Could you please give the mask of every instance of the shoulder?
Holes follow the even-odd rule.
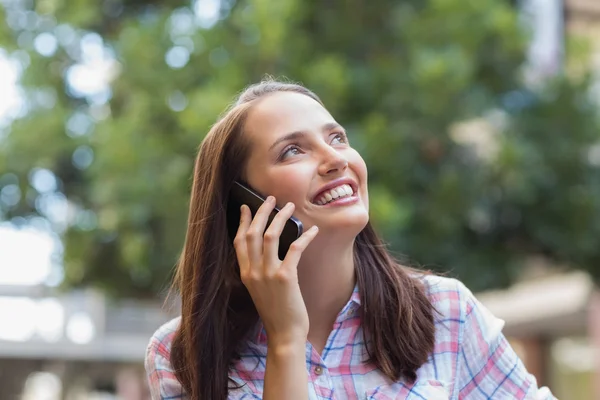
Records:
[[[148,366],[156,363],[159,359],[167,363],[170,359],[171,347],[175,334],[180,322],[180,316],[167,322],[157,329],[150,339],[146,352],[146,365]]]
[[[441,312],[446,309],[459,307],[463,311],[468,311],[472,306],[474,295],[462,282],[457,279],[434,275],[421,275],[417,278],[423,283],[426,295],[434,307]]]
[[[434,275],[429,275],[423,274],[417,278],[422,281],[425,289],[426,295],[439,316],[445,319],[452,319],[459,320],[461,323],[468,319],[475,319],[484,324],[503,325],[504,322],[493,316],[489,310],[481,303],[467,286],[457,279]]]
[[[175,374],[170,361],[171,346],[177,329],[180,322],[180,318],[176,318],[161,326],[152,336],[147,347],[145,359],[145,367],[151,395],[153,399],[165,398],[182,399],[186,398],[182,388]]]
[[[457,279],[433,275],[422,275],[420,278],[424,284],[426,293],[437,315],[438,322],[443,322],[458,325],[459,329],[463,330],[465,325],[469,325],[469,333],[473,333],[476,326],[478,330],[485,330],[485,336],[495,337],[500,333],[504,325],[504,321],[494,316],[476,297],[462,282]]]
[[[152,336],[148,345],[148,349],[157,351],[165,355],[170,354],[171,345],[177,329],[179,326],[180,320],[180,316],[169,321],[158,328]]]

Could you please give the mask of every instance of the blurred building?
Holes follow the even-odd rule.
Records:
[[[562,71],[566,65],[571,70],[583,70],[591,67],[597,72],[600,79],[600,1],[596,0],[520,0],[516,1],[522,12],[524,25],[529,29],[531,37],[528,55],[529,67],[526,71],[526,79],[535,84],[542,82],[546,78]],[[582,65],[578,65],[582,56],[586,62]],[[583,47],[587,48],[584,55],[580,54]]]
[[[173,316],[163,310],[160,304],[132,300],[115,303],[108,300],[101,294],[92,290],[71,292],[60,296],[44,286],[0,286],[0,347],[0,399],[49,400],[61,399],[70,400],[105,399],[140,400],[149,398],[143,364],[145,350],[152,332]]]
[[[161,304],[136,301],[112,302],[95,291],[74,292],[57,297],[43,288],[6,286],[0,288],[0,320],[12,322],[0,326],[0,399],[47,400],[63,399],[68,400],[147,400],[149,396],[143,365],[145,350],[150,337],[157,327],[175,315],[162,309]],[[540,385],[548,385],[560,400],[592,400],[600,398],[600,367],[598,363],[600,344],[600,291],[586,274],[578,272],[550,276],[545,269],[542,274],[516,284],[509,289],[480,293],[476,296],[497,316],[507,322],[503,331],[528,368],[537,378]]]
[[[555,395],[562,400],[595,400],[600,398],[600,292],[589,276],[581,272],[572,272],[553,275],[537,276],[516,284],[508,289],[476,294],[478,298],[498,317],[506,322],[504,332],[530,372],[535,375],[540,385],[549,386]]]
[[[595,43],[595,49],[600,49],[600,44],[598,43],[600,35],[600,3],[596,0],[565,0],[564,7],[564,14],[566,30],[570,33],[576,33],[586,35]]]
[[[567,34],[576,38],[585,38],[590,46],[590,61],[593,68],[600,73],[600,1],[596,0],[564,0],[564,24]]]

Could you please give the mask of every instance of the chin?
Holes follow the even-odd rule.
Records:
[[[352,236],[352,238],[356,237],[365,227],[369,221],[369,216],[367,210],[358,211],[350,213],[344,213],[344,215],[340,215],[332,216],[332,218],[323,219],[319,221],[314,221],[314,224],[318,226],[321,232],[327,232],[328,235],[336,233],[336,235],[343,232],[346,235]]]

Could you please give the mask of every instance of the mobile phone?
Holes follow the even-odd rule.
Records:
[[[259,194],[242,183],[235,181],[229,194],[227,209],[227,222],[230,239],[233,241],[238,230],[240,218],[240,208],[242,204],[246,204],[254,217],[260,206],[264,203],[265,199]],[[278,253],[280,261],[284,259],[290,246],[303,232],[303,227],[302,222],[292,216],[287,220],[280,236]],[[276,206],[269,217],[266,229],[270,225],[276,215],[280,211]]]

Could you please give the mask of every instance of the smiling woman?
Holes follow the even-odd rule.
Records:
[[[315,94],[302,86],[269,80],[249,87],[211,130],[200,147],[196,161],[186,240],[174,283],[182,298],[181,316],[160,327],[150,341],[145,359],[153,399],[191,398],[195,400],[256,399],[553,399],[547,388],[538,390],[534,377],[528,373],[500,331],[504,324],[481,305],[464,285],[453,279],[437,277],[399,265],[388,253],[369,222],[367,168],[360,154],[350,145],[342,125],[335,120]],[[231,188],[240,179],[267,199],[254,215],[243,205],[237,232],[227,232],[226,206]],[[293,216],[307,229],[290,247],[283,260],[278,257],[278,241],[287,219]],[[276,206],[281,210],[269,225],[269,215]]]
[[[260,193],[274,196],[278,204],[284,206],[288,201],[295,205],[294,215],[308,228],[317,224],[320,231],[319,240],[310,246],[318,254],[317,246],[324,250],[327,245],[336,258],[343,254],[352,255],[352,240],[339,240],[340,228],[347,228],[346,234],[354,238],[364,228],[368,221],[367,169],[362,157],[350,146],[345,131],[319,102],[308,96],[295,92],[279,92],[267,96],[256,104],[248,115],[244,128],[244,135],[249,144],[249,156],[242,173],[245,180]],[[323,197],[340,197],[337,191],[344,192],[349,185],[352,189],[352,195],[324,205],[317,203]],[[347,271],[349,282],[352,271]],[[329,238],[337,237],[332,243]]]

